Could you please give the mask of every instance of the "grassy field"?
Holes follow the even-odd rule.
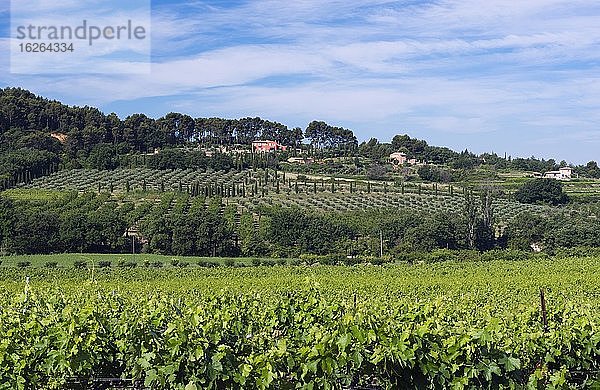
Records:
[[[544,260],[343,267],[317,267],[289,266],[226,268],[105,268],[94,272],[64,268],[0,269],[0,363],[0,381],[8,390],[26,383],[35,388],[65,388],[73,378],[120,377],[139,381],[148,388],[359,388],[364,385],[372,389],[395,388],[597,388],[600,363],[600,283],[600,261],[596,258],[569,258]],[[540,288],[544,290],[544,311],[540,302]]]

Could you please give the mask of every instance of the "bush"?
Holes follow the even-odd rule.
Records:
[[[600,257],[600,248],[590,247],[574,247],[572,248],[560,248],[555,250],[555,256],[563,258],[574,257]]]
[[[520,250],[512,250],[493,250],[486,252],[482,253],[480,257],[482,261],[504,260],[507,261],[515,261],[526,260],[532,258],[533,253],[529,252]]]
[[[271,267],[275,265],[276,264],[276,260],[270,259],[263,259],[261,263],[261,265]]]
[[[54,261],[49,261],[45,263],[44,267],[47,268],[57,268],[58,264],[58,262]]]
[[[514,196],[516,200],[522,203],[537,204],[544,204],[557,205],[564,204],[569,202],[569,197],[563,191],[562,183],[555,179],[542,178],[528,181],[521,186],[515,193]]]
[[[74,263],[74,268],[79,269],[83,269],[87,268],[87,262],[82,260],[76,260]]]
[[[227,267],[234,267],[235,265],[235,261],[232,259],[230,258],[228,258],[224,260],[224,265]]]
[[[362,262],[361,258],[357,257],[346,257],[344,260],[344,264],[348,266],[352,266],[360,263],[361,262]]]
[[[283,266],[287,265],[287,259],[283,258],[281,258],[276,261],[276,262],[278,265]]]
[[[122,260],[116,265],[120,268],[133,268],[137,267],[137,263],[134,261],[128,261]]]
[[[439,168],[426,165],[419,168],[417,173],[422,180],[432,182],[440,182],[447,183],[453,181],[452,173],[448,171]]]
[[[155,268],[161,268],[163,267],[163,263],[160,261],[156,261],[152,263],[151,262],[151,266]]]
[[[415,251],[409,252],[399,252],[394,255],[397,261],[411,264],[415,264],[421,262],[429,262],[429,255],[427,252]]]
[[[108,260],[98,261],[98,267],[101,268],[110,268],[112,266],[112,262]]]
[[[367,178],[370,180],[381,180],[385,179],[387,174],[387,170],[386,167],[378,164],[374,165],[372,165],[367,171]]]
[[[444,249],[438,249],[431,252],[428,257],[428,262],[434,263],[438,262],[455,261],[475,261],[479,260],[479,253],[474,251],[464,251]]]
[[[29,261],[20,261],[17,263],[17,267],[22,268],[26,268],[31,266],[31,262]]]
[[[370,262],[374,265],[383,265],[389,263],[393,261],[391,258],[387,257],[383,256],[385,257],[377,257],[373,258]]]
[[[189,262],[181,261],[178,266],[181,268],[185,268],[189,266]]]
[[[261,262],[261,259],[257,258],[252,258],[251,261],[252,266],[260,266]]]
[[[171,266],[176,267],[179,265],[180,261],[180,260],[176,258],[172,258],[170,262]]]

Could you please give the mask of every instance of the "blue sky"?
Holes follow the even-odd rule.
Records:
[[[0,86],[19,86],[69,104],[90,105],[125,116],[139,111],[157,117],[174,110],[192,115],[230,117],[257,116],[304,128],[313,118],[352,129],[362,141],[374,137],[387,142],[395,134],[404,133],[459,150],[488,151],[519,156],[551,157],[581,164],[600,157],[600,1],[554,0],[442,0],[436,1],[336,0],[152,1],[152,70],[150,74],[66,74],[23,76],[9,73],[8,59],[9,9],[7,0],[0,0],[0,49]]]

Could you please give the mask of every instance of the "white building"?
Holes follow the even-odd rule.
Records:
[[[545,173],[543,177],[546,178],[551,178],[559,180],[570,180],[573,175],[572,171],[574,170],[570,167],[563,167],[556,171],[550,171]]]

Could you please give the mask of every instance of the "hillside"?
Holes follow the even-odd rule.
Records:
[[[600,170],[595,162],[570,168],[574,176],[560,186],[571,198],[570,206],[518,203],[514,195],[523,185],[548,171],[566,167],[566,163],[550,160],[458,152],[400,134],[387,143],[373,139],[359,144],[352,131],[320,121],[310,122],[305,130],[258,118],[195,118],[174,112],[156,120],[139,113],[123,119],[89,107],[71,107],[10,87],[0,91],[0,127],[2,137],[0,165],[1,202],[4,221],[0,250],[7,253],[48,253],[68,251],[125,252],[144,250],[151,253],[207,256],[296,256],[303,255],[376,256],[442,249],[477,249],[481,251],[500,248],[530,250],[532,246],[550,251],[563,247],[596,246],[600,191]],[[253,141],[268,139],[274,150],[259,150]],[[28,237],[39,237],[42,246],[28,242]]]

